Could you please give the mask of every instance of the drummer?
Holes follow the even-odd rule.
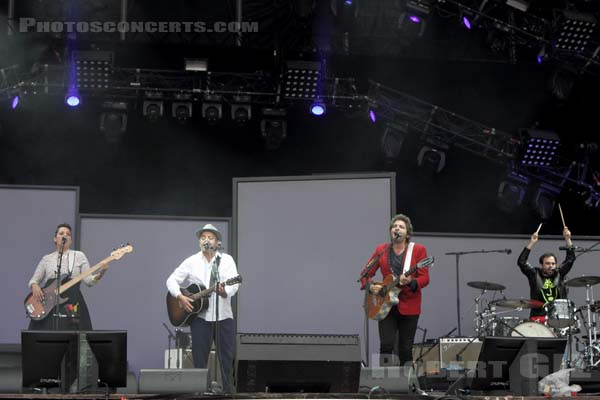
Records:
[[[566,298],[567,294],[564,284],[565,277],[571,269],[575,260],[575,253],[571,238],[571,233],[565,225],[562,233],[566,244],[566,259],[557,267],[557,257],[552,253],[543,253],[539,259],[540,267],[534,267],[528,263],[528,258],[532,249],[539,239],[537,231],[533,233],[528,244],[519,255],[517,263],[523,274],[527,276],[530,288],[530,298],[544,303],[543,307],[531,308],[530,319],[539,322],[545,322],[546,316],[544,306],[548,306],[552,302],[557,299]]]

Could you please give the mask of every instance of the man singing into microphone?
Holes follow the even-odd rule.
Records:
[[[380,269],[384,279],[389,275],[400,276],[400,285],[404,286],[398,297],[399,301],[398,305],[392,308],[387,316],[379,322],[380,354],[380,366],[387,366],[397,364],[394,360],[394,343],[397,337],[397,355],[401,366],[412,362],[412,349],[418,321],[421,310],[421,291],[429,282],[429,276],[428,267],[419,268],[412,275],[406,276],[402,274],[427,257],[427,252],[425,246],[410,241],[413,231],[413,227],[410,220],[406,215],[398,214],[392,218],[389,227],[391,239],[391,243],[385,243],[377,246],[367,266],[373,265],[369,271],[368,278],[363,278],[361,282],[361,289],[367,288],[371,293],[378,294],[382,291],[382,286],[377,284],[370,284],[372,276]]]
[[[534,267],[528,263],[528,258],[532,249],[539,239],[537,231],[533,233],[528,244],[523,250],[519,256],[517,263],[523,274],[527,276],[530,288],[530,298],[544,303],[544,306],[530,309],[530,319],[540,322],[544,322],[546,317],[544,307],[548,305],[557,299],[566,298],[566,289],[564,286],[564,281],[565,277],[571,269],[575,260],[575,254],[571,239],[571,233],[565,225],[562,233],[566,244],[566,257],[562,264],[557,268],[557,257],[552,253],[543,253],[539,259],[540,267]]]
[[[184,288],[194,284],[202,285],[208,288],[217,285],[216,290],[209,298],[209,304],[207,309],[198,313],[197,317],[192,319],[190,326],[192,335],[192,351],[195,368],[206,368],[211,347],[216,328],[217,353],[221,367],[221,375],[223,379],[223,389],[227,392],[232,393],[231,381],[233,366],[235,327],[231,303],[231,297],[235,295],[238,289],[239,284],[225,285],[221,283],[238,275],[236,264],[231,256],[220,251],[222,237],[216,227],[211,224],[207,224],[196,232],[201,251],[185,259],[174,271],[166,281],[167,287],[171,295],[179,300],[180,306],[189,312],[193,311],[193,305],[190,299],[182,294],[180,288]]]

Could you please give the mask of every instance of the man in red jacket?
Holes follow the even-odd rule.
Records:
[[[408,276],[401,275],[427,257],[426,248],[421,244],[410,242],[413,231],[413,227],[410,220],[406,215],[398,214],[391,219],[390,226],[390,232],[391,242],[378,245],[366,266],[372,265],[368,274],[368,282],[366,276],[362,281],[361,289],[367,288],[371,293],[379,294],[383,287],[378,284],[371,284],[371,279],[379,268],[384,279],[389,275],[400,276],[400,284],[402,289],[398,297],[399,303],[393,307],[385,318],[379,321],[380,355],[380,365],[393,365],[394,341],[398,337],[397,348],[400,365],[412,362],[412,349],[418,321],[421,310],[421,291],[429,282],[429,276],[428,267],[419,268],[412,274]]]

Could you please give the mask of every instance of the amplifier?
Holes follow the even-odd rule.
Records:
[[[452,370],[463,369],[476,369],[477,363],[481,349],[482,343],[478,338],[464,337],[457,337],[455,338],[440,338],[439,348],[440,364],[440,369]]]

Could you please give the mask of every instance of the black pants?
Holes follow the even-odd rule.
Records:
[[[395,344],[397,348],[397,357],[401,366],[407,363],[412,364],[412,349],[418,321],[420,315],[401,315],[397,307],[393,307],[390,311],[387,317],[379,322],[380,354],[380,365],[384,366],[397,364],[393,361],[394,350]]]
[[[223,388],[225,392],[233,393],[232,376],[234,358],[235,336],[235,325],[233,319],[226,319],[218,322],[218,331],[219,351],[218,356],[221,367],[221,374],[223,381]],[[213,340],[213,330],[217,323],[213,322],[208,322],[200,318],[196,318],[191,322],[192,344],[192,351],[195,368],[212,368],[212,365],[207,366],[208,359]]]

